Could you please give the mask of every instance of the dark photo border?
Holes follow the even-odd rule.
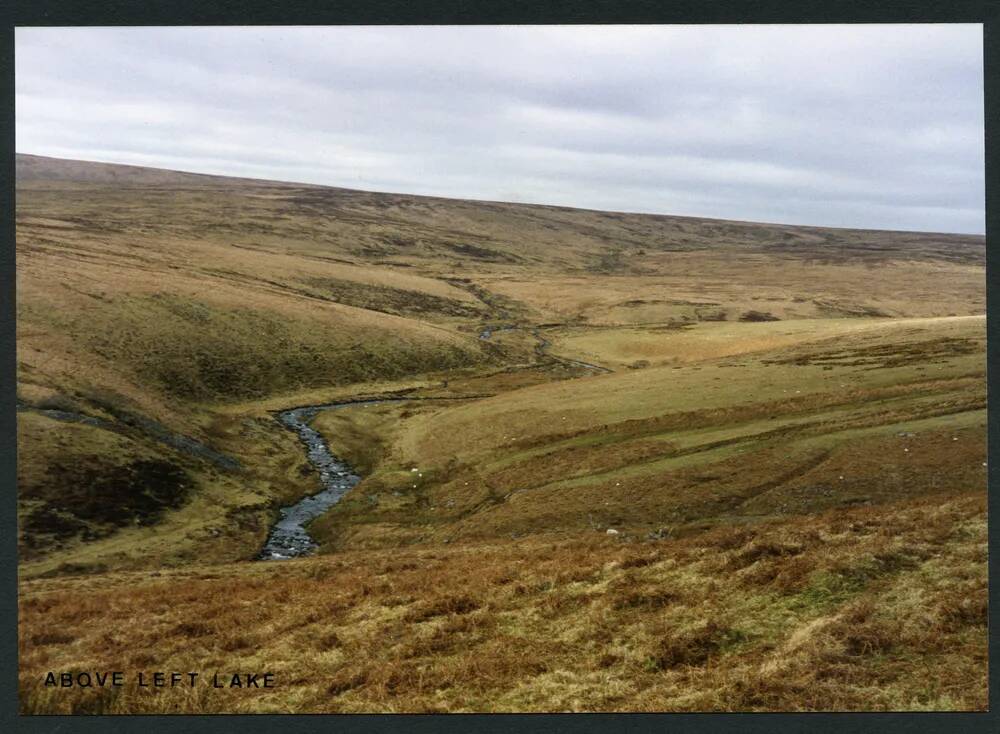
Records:
[[[986,229],[988,454],[1000,457],[1000,427],[996,410],[1000,345],[1000,207],[992,200],[1000,189],[1000,7],[998,0],[669,0],[515,0],[503,3],[468,0],[345,0],[9,0],[0,4],[0,143],[3,155],[0,184],[3,229],[0,238],[0,386],[0,474],[3,500],[0,509],[0,572],[2,576],[0,647],[0,731],[33,732],[271,732],[279,729],[285,734],[321,730],[359,732],[516,732],[533,730],[557,732],[946,732],[1000,732],[1000,694],[998,686],[1000,603],[995,603],[998,588],[1000,523],[989,523],[990,713],[790,713],[342,715],[338,714],[170,716],[150,715],[88,716],[18,716],[17,590],[15,360],[15,206],[14,27],[22,26],[245,25],[432,25],[635,23],[691,24],[718,23],[982,23],[984,35],[986,151]],[[1000,471],[993,461],[988,464],[989,516],[1000,518]]]

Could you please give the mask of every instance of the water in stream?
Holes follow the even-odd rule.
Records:
[[[284,425],[297,434],[306,448],[309,461],[320,476],[322,490],[280,510],[280,518],[274,525],[257,559],[264,560],[286,559],[308,554],[317,547],[305,527],[309,522],[323,514],[344,497],[361,479],[346,462],[333,455],[320,433],[311,427],[310,422],[320,411],[339,408],[368,406],[391,401],[413,400],[412,396],[363,401],[350,401],[294,408],[281,412],[277,417]],[[503,325],[496,327],[487,327],[479,335],[480,339],[489,340],[494,333],[516,329],[516,325]],[[561,361],[585,367],[595,371],[610,372],[607,368],[575,360],[557,357]],[[535,330],[534,334],[539,341],[538,352],[544,355],[550,343]]]
[[[291,558],[307,554],[318,547],[304,527],[312,520],[323,514],[344,497],[361,479],[346,462],[333,455],[320,433],[310,426],[311,421],[320,411],[346,407],[358,407],[378,404],[386,399],[361,402],[349,402],[300,407],[284,411],[277,416],[283,424],[297,434],[306,448],[309,461],[319,474],[323,488],[320,492],[306,497],[295,504],[281,509],[280,518],[272,528],[268,539],[258,557],[262,560],[274,560]]]

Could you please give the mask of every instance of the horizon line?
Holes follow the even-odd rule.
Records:
[[[227,174],[210,173],[114,161],[71,158],[19,151],[15,149],[15,162],[17,156],[29,156],[53,160],[100,164],[161,171],[213,178],[225,178],[266,183],[336,189],[366,193],[483,203],[539,207],[611,214],[623,214],[654,217],[664,217],[754,225],[868,232],[880,232],[986,238],[986,232],[949,232],[930,230],[891,229],[871,227],[822,225],[737,219],[643,211],[600,209],[590,207],[478,198],[463,198],[429,194],[356,188],[332,184],[323,184]],[[15,186],[17,178],[15,169]]]

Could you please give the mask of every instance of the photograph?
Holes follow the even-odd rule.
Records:
[[[272,25],[20,26],[13,30],[16,361],[17,710],[20,715],[809,712],[988,712],[987,332],[984,26],[981,22],[859,24]]]

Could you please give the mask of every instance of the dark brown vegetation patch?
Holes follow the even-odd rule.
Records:
[[[754,310],[750,310],[745,312],[739,317],[739,321],[744,322],[764,322],[779,321],[779,318],[768,312],[763,312]]]
[[[426,293],[340,279],[314,277],[305,281],[318,295],[336,302],[361,308],[398,315],[415,314],[437,314],[475,318],[481,311],[465,302]]]
[[[762,360],[763,364],[790,364],[802,366],[813,365],[852,367],[891,368],[912,365],[928,365],[940,360],[965,355],[974,354],[982,349],[981,342],[975,339],[952,337],[942,337],[928,340],[893,344],[877,344],[865,347],[849,348]]]
[[[179,508],[187,500],[192,481],[184,469],[168,461],[155,459],[140,459],[121,466],[104,466],[100,467],[71,465],[54,462],[49,468],[44,485],[49,504],[29,512],[22,522],[23,542],[31,547],[43,546],[54,540],[62,540],[79,535],[86,539],[105,536],[115,529],[131,525],[151,525],[157,522],[167,510]]]
[[[477,260],[489,262],[516,262],[521,259],[509,253],[465,243],[459,244],[454,244],[446,243],[443,245],[453,252],[460,255]]]

